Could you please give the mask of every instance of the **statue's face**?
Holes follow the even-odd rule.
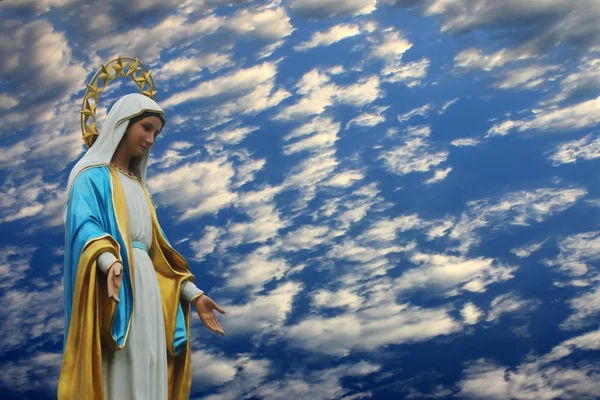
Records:
[[[153,116],[149,116],[138,121],[129,127],[125,137],[126,145],[131,156],[136,157],[142,156],[150,147],[153,144],[156,137],[162,128],[162,123],[159,117]]]

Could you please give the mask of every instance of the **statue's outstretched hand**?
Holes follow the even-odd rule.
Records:
[[[123,267],[120,262],[117,262],[111,266],[108,272],[107,281],[108,295],[115,303],[119,303],[119,292],[122,280],[122,275]]]
[[[202,295],[194,301],[194,305],[197,313],[204,325],[210,330],[223,336],[225,335],[222,327],[214,314],[213,310],[217,310],[220,314],[225,314],[225,311],[218,306],[211,298],[205,295]]]

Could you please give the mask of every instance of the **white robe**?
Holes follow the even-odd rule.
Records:
[[[104,396],[105,400],[168,400],[167,373],[167,348],[160,289],[151,259],[145,250],[133,247],[134,287],[134,306],[129,334],[125,347],[117,352],[103,352],[103,370]],[[147,200],[140,183],[122,173],[119,173],[127,204],[131,236],[131,240],[143,243],[148,249],[152,242],[152,228],[150,212]],[[182,289],[181,298],[190,302],[200,291],[193,283],[186,281]],[[116,258],[110,253],[103,253],[98,260],[100,269],[105,271]]]

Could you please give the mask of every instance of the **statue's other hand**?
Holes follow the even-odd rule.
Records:
[[[225,335],[222,327],[218,321],[213,311],[213,310],[217,310],[220,314],[225,314],[225,311],[221,308],[209,297],[204,294],[195,300],[194,305],[196,309],[198,315],[205,326],[210,330],[223,336]]]
[[[119,292],[122,280],[122,275],[123,267],[121,263],[117,262],[109,269],[107,279],[108,294],[109,298],[113,300],[115,303],[119,303]]]

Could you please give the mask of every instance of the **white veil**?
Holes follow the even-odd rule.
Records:
[[[124,134],[130,119],[147,111],[159,113],[164,118],[164,112],[160,106],[150,98],[144,95],[137,93],[133,93],[124,96],[117,101],[110,110],[94,143],[72,169],[69,176],[66,193],[65,207],[73,184],[78,174],[86,168],[95,165],[109,165],[114,153],[118,146]],[[146,172],[148,161],[148,156],[152,146],[143,154],[143,156],[135,159],[131,166],[132,171],[140,178],[144,186],[146,186]]]

